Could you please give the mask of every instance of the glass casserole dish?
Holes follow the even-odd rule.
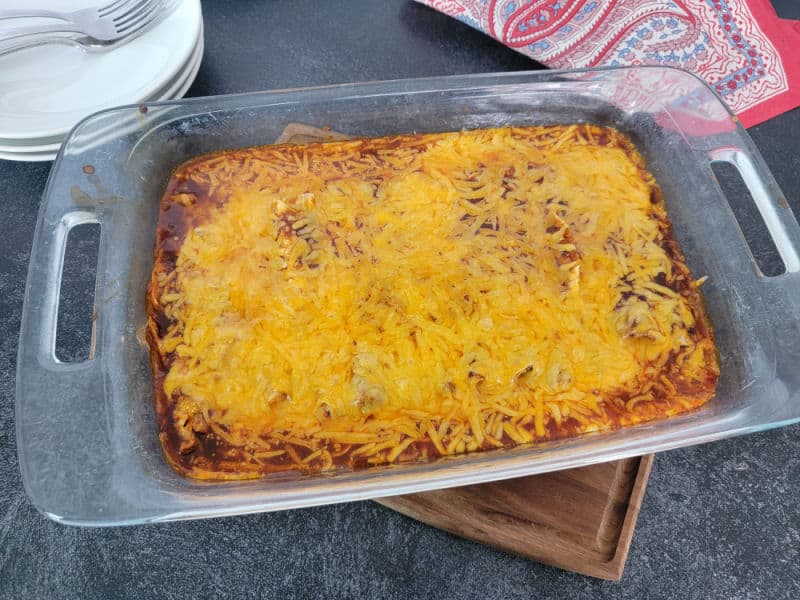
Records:
[[[17,428],[20,462],[26,489],[37,507],[52,518],[72,524],[109,525],[254,512],[364,499],[483,482],[567,468],[694,444],[800,420],[800,376],[792,366],[800,352],[797,329],[800,312],[800,228],[750,139],[704,82],[683,71],[654,67],[624,69],[479,75],[347,85],[190,100],[115,109],[93,115],[74,129],[53,168],[39,214],[27,285],[18,363]],[[272,143],[290,123],[302,123],[359,136],[448,131],[508,125],[568,124],[587,122],[615,127],[632,138],[661,187],[676,234],[694,275],[710,277],[703,289],[720,351],[722,374],[715,398],[694,413],[632,427],[530,446],[455,456],[426,463],[410,463],[308,476],[289,474],[242,482],[204,482],[183,478],[165,462],[157,436],[147,349],[138,338],[146,318],[144,292],[153,262],[152,250],[159,200],[173,168],[194,156],[218,150]],[[70,229],[85,222],[101,225],[92,352],[84,362],[61,363],[54,351],[64,249]],[[753,196],[786,269],[781,276],[765,277],[758,269],[733,214],[711,171],[711,162],[726,162],[737,168]]]

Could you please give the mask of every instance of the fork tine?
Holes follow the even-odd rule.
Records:
[[[114,23],[117,30],[122,32],[132,27],[135,27],[138,22],[149,17],[153,12],[157,13],[163,0],[144,0],[141,6],[138,7],[136,11],[130,13],[124,17],[118,19],[114,19]]]
[[[138,19],[128,22],[119,28],[120,32],[129,35],[148,26],[155,21],[159,20],[169,12],[162,9],[166,6],[163,0],[150,0],[149,5],[150,7],[147,12],[140,15]]]
[[[143,5],[147,4],[149,0],[126,0],[123,4],[119,6],[111,14],[107,15],[112,18],[114,22],[118,21],[125,18],[139,10]]]
[[[97,12],[100,17],[105,17],[109,15],[122,6],[136,0],[115,0],[108,4],[97,9]]]
[[[124,23],[137,18],[142,12],[146,12],[154,0],[140,0],[136,6],[124,14],[114,16],[113,21],[117,24],[124,24]]]

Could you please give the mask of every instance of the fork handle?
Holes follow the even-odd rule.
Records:
[[[0,57],[20,50],[53,43],[82,46],[82,44],[75,38],[67,36],[57,35],[46,35],[44,36],[30,36],[12,39],[10,40],[0,41]]]
[[[40,17],[58,19],[64,21],[71,21],[71,14],[67,13],[52,11],[44,9],[2,9],[0,12],[0,20],[17,18]]]
[[[81,33],[80,29],[75,25],[65,21],[63,24],[58,24],[38,26],[21,27],[6,29],[0,28],[0,43],[9,40],[35,35],[55,33]]]

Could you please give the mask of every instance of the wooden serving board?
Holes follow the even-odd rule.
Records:
[[[412,518],[463,537],[521,555],[544,563],[596,577],[615,580],[621,577],[653,460],[651,455],[563,471],[497,482],[382,499],[377,502]],[[290,123],[274,143],[303,143],[349,139],[345,134],[298,123]]]
[[[379,503],[408,516],[451,533],[557,567],[600,578],[617,580],[621,578],[654,456],[650,455],[562,471],[503,481],[380,499]]]

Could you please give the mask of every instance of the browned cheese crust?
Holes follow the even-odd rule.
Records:
[[[660,190],[631,141],[613,129],[587,125],[497,129],[252,148],[201,156],[176,168],[164,194],[158,218],[154,268],[147,292],[148,340],[160,437],[167,460],[181,473],[202,479],[243,479],[289,470],[312,472],[416,460],[543,441],[636,424],[693,410],[712,397],[720,371],[712,331],[696,282],[673,235]]]

